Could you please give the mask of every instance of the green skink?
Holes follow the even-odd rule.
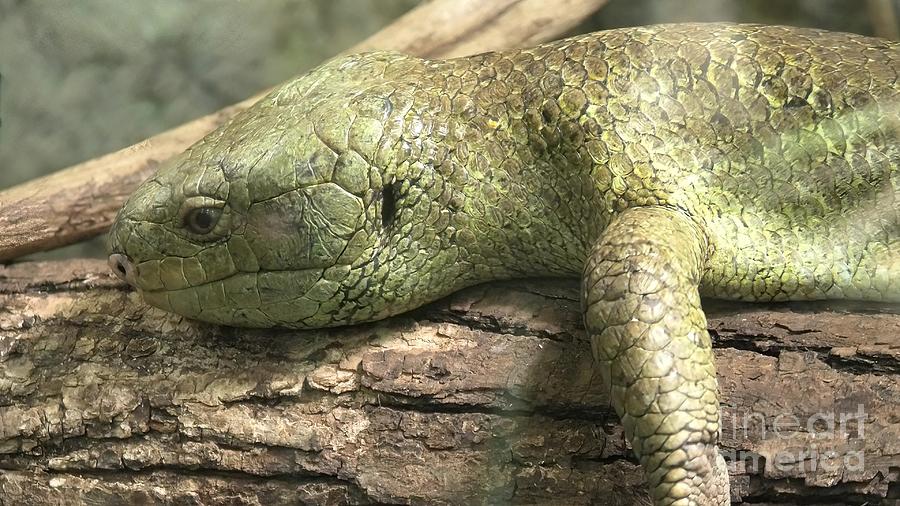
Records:
[[[581,276],[585,324],[611,396],[658,505],[728,505],[728,470],[717,448],[719,405],[713,356],[700,296],[749,301],[833,299],[900,301],[900,44],[874,38],[790,27],[722,24],[677,24],[611,30],[518,50],[433,62],[387,51],[339,57],[284,85],[168,163],[129,198],[109,236],[110,265],[153,305],[194,319],[234,326],[316,328],[377,320],[414,308],[464,287],[489,280],[538,275]]]

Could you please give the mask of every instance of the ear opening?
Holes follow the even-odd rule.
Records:
[[[393,183],[388,183],[383,186],[381,193],[382,203],[381,209],[382,227],[385,228],[389,228],[394,220],[396,212],[396,195],[394,185]]]

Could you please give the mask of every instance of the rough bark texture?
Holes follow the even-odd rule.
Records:
[[[154,173],[159,163],[179,153],[237,113],[259,100],[268,90],[246,100],[152,137],[142,142],[96,159],[79,164],[51,175],[33,180],[0,193],[0,261],[7,260],[77,242],[107,230],[127,197],[139,183]],[[346,52],[357,52],[378,49],[399,51],[422,57],[441,58],[533,44],[554,38],[576,25],[609,0],[562,0],[554,3],[541,0],[434,0],[414,9],[387,27]]]
[[[517,281],[475,287],[410,314],[373,325],[313,332],[229,329],[190,322],[142,304],[138,296],[109,275],[103,261],[24,263],[0,269],[0,504],[369,504],[373,503],[466,504],[646,504],[640,471],[625,445],[620,426],[608,403],[581,327],[577,284],[562,280]],[[895,504],[900,492],[900,315],[895,307],[817,304],[764,306],[707,303],[724,403],[723,445],[731,457],[733,497],[755,504]]]

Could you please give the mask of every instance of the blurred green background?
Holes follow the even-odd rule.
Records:
[[[152,2],[114,0],[42,1],[0,0],[0,119],[0,189],[130,145],[152,135],[245,98],[308,69],[371,34],[420,2],[413,0],[156,0]],[[613,0],[580,27],[577,32],[660,22],[697,21],[740,21],[811,26],[867,34],[884,33],[884,16],[873,12],[878,6],[897,9],[898,0]],[[54,256],[102,255],[99,240],[62,250]],[[896,19],[887,21],[896,32]]]

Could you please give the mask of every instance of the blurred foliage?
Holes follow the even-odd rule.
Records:
[[[870,35],[874,35],[870,15],[864,0],[613,0],[590,20],[588,28],[596,30],[618,27],[659,23],[727,21],[747,23],[776,24],[811,27]]]
[[[238,101],[298,74],[369,35],[418,3],[414,0],[276,0],[254,1],[222,0],[156,0],[152,2],[105,0],[53,0],[29,1],[0,0],[0,72],[3,76],[0,110],[3,122],[0,132],[0,188],[127,146],[166,129]]]
[[[367,36],[417,4],[417,0],[194,0],[158,0],[151,2],[109,0],[47,1],[0,0],[0,71],[3,77],[0,99],[0,189],[140,141],[149,136],[242,99],[300,73]],[[622,26],[681,21],[730,21],[796,25],[872,34],[872,23],[864,2],[849,0],[612,0],[577,30],[583,32]],[[103,253],[96,240],[91,246],[61,251],[56,256]]]

